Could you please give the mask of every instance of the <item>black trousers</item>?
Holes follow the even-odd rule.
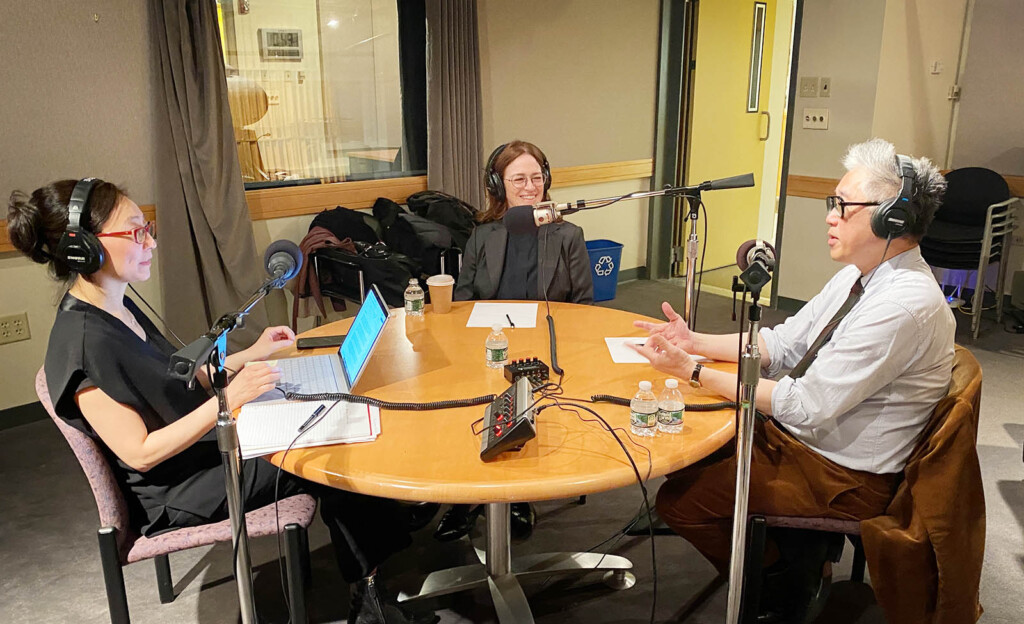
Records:
[[[367,576],[390,555],[408,546],[411,542],[406,514],[397,501],[347,492],[302,479],[282,470],[277,495],[277,501],[302,492],[318,499],[322,518],[329,530],[341,574],[349,584]],[[274,502],[278,468],[261,458],[243,461],[243,494],[245,511],[251,511]],[[220,496],[220,503],[211,517],[204,517],[187,511],[175,510],[168,518],[168,526],[164,529],[181,528],[221,521],[228,517],[226,493],[222,488],[220,492],[204,492],[209,496]]]

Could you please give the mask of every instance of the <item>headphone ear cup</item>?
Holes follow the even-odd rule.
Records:
[[[504,182],[499,174],[492,170],[487,171],[487,190],[499,203],[504,202],[506,198],[505,193]]]
[[[82,275],[89,275],[98,271],[104,262],[105,256],[102,244],[98,238],[90,232],[81,230],[70,232],[65,232],[58,244],[56,254],[58,258],[62,261],[73,271]]]
[[[544,189],[545,195],[549,190],[552,184],[550,166],[546,158],[542,165],[542,173],[544,177]]]
[[[894,198],[881,203],[871,215],[871,227],[874,234],[881,239],[896,238],[907,232],[911,225],[911,215],[906,209],[896,206],[899,198]]]

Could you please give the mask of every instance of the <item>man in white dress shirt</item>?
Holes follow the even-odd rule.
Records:
[[[833,260],[846,264],[811,301],[782,325],[759,331],[759,348],[764,376],[757,388],[756,408],[771,419],[756,425],[750,484],[750,513],[859,520],[883,514],[897,480],[935,405],[945,395],[951,377],[955,320],[918,246],[944,194],[945,181],[931,161],[897,156],[892,145],[878,138],[850,147],[843,161],[847,172],[826,202],[827,243]],[[658,493],[657,510],[666,523],[687,539],[723,573],[727,574],[730,552],[736,462],[730,449],[669,477]],[[635,323],[652,334],[640,351],[656,369],[731,398],[736,394],[736,375],[701,367],[690,354],[722,361],[736,361],[738,335],[712,335],[692,332],[667,303],[663,305],[668,324]],[[826,553],[819,550],[818,573]],[[779,556],[772,548],[765,563]]]

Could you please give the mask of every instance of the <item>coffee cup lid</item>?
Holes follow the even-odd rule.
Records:
[[[451,275],[443,274],[430,276],[427,280],[427,285],[442,286],[454,284],[454,279]]]

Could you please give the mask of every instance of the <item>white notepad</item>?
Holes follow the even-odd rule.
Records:
[[[509,318],[515,328],[535,328],[538,308],[538,303],[489,303],[477,302],[474,306],[467,323],[466,327],[483,327],[490,328],[497,323],[506,329],[510,327]]]
[[[372,441],[381,431],[379,408],[357,403],[340,402],[326,413],[320,416],[320,420],[300,435],[298,429],[321,404],[329,409],[334,402],[276,402],[247,403],[241,409],[237,424],[237,433],[243,459],[264,455],[289,448],[305,448],[323,445]]]

